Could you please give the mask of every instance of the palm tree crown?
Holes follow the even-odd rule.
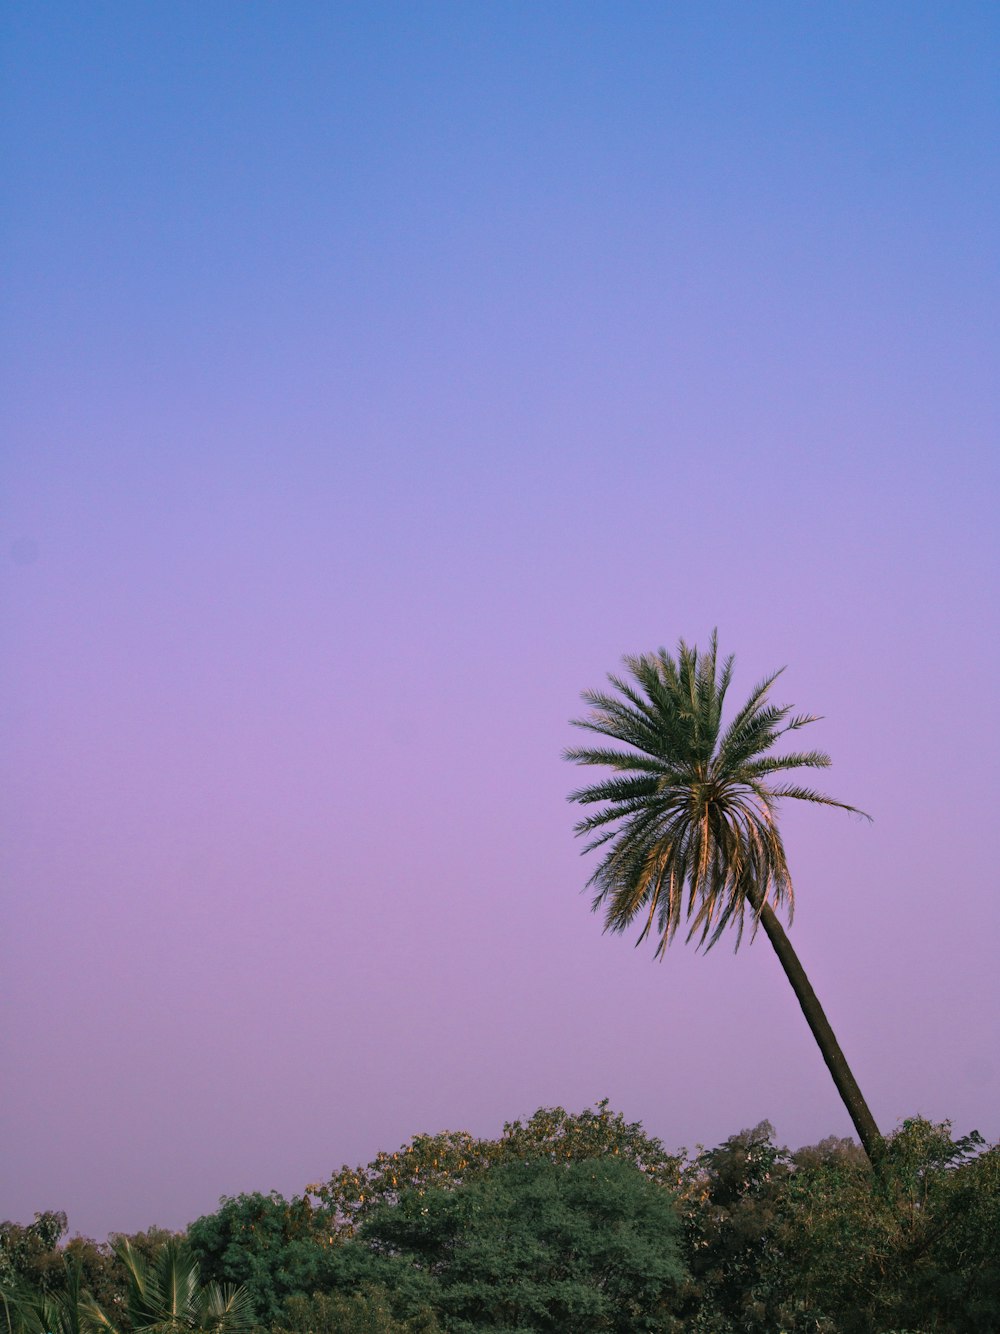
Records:
[[[738,949],[749,905],[755,931],[765,906],[786,907],[790,921],[794,905],[793,886],[775,812],[784,797],[865,813],[781,776],[792,770],[828,768],[831,758],[820,751],[768,754],[781,737],[818,719],[769,702],[768,693],[780,671],[762,679],[725,728],[722,712],[733,669],[733,655],[718,664],[716,632],[706,653],[680,642],[676,660],[665,651],[624,658],[631,679],[609,675],[612,690],[583,692],[591,713],[573,723],[630,748],[571,748],[564,753],[569,761],[612,769],[612,776],[570,794],[571,801],[600,807],[575,826],[578,835],[593,835],[584,851],[610,845],[588,883],[596,889],[592,907],[605,911],[605,929],[623,933],[638,917],[643,920],[640,941],[656,928],[660,957],[684,919],[701,947],[710,948],[729,925],[736,925]]]
[[[202,1284],[197,1262],[178,1237],[165,1241],[152,1264],[137,1252],[127,1237],[121,1237],[113,1249],[125,1270],[128,1280],[126,1308],[127,1322],[121,1322],[119,1313],[108,1314],[92,1298],[85,1305],[85,1322],[93,1334],[120,1334],[123,1329],[140,1334],[249,1334],[255,1323],[251,1300],[245,1288],[213,1283]]]

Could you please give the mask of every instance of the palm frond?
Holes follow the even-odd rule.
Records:
[[[781,799],[788,798],[840,809],[852,814],[856,814],[871,822],[872,818],[868,813],[858,808],[835,799],[809,788],[789,784],[776,787],[769,785],[767,789],[770,796],[775,799]]]
[[[592,908],[604,914],[605,931],[623,932],[640,920],[639,943],[655,932],[659,957],[684,922],[699,948],[710,949],[730,926],[735,928],[737,948],[748,919],[755,933],[764,904],[794,912],[794,890],[774,812],[780,800],[791,799],[863,812],[798,783],[772,783],[772,777],[792,770],[828,768],[830,757],[818,750],[778,754],[771,753],[780,738],[819,719],[770,702],[769,693],[781,671],[762,677],[725,728],[722,709],[732,680],[734,657],[719,661],[715,631],[706,652],[680,641],[675,658],[665,651],[625,658],[625,674],[608,676],[610,690],[588,691],[582,695],[591,712],[573,724],[599,734],[625,749],[607,746],[568,748],[564,757],[573,763],[610,769],[609,777],[571,792],[570,801],[595,808],[576,824],[574,832],[587,837],[585,852],[601,849],[601,857],[588,884],[594,891]]]
[[[255,1326],[255,1313],[249,1294],[243,1286],[221,1285],[210,1283],[203,1291],[199,1307],[199,1328],[209,1334],[242,1334]]]
[[[769,774],[796,768],[812,768],[823,769],[832,766],[832,761],[827,753],[816,751],[774,756],[765,756],[741,765],[741,774],[747,777],[759,778]]]
[[[660,758],[632,752],[615,751],[609,748],[570,748],[564,751],[564,759],[584,765],[604,766],[621,771],[637,771],[657,774],[661,774],[665,769],[664,761]]]

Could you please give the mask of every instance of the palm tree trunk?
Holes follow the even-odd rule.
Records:
[[[786,974],[809,1026],[870,1162],[874,1165],[884,1149],[884,1141],[808,978],[777,916],[766,901],[754,902],[751,894],[751,902]]]

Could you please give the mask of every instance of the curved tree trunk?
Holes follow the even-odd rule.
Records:
[[[754,902],[751,895],[751,904],[759,914],[760,923],[774,948],[842,1099],[869,1160],[874,1164],[884,1149],[884,1141],[804,970],[777,916],[767,902]]]

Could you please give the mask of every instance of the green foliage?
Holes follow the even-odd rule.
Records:
[[[393,1153],[383,1152],[363,1168],[342,1167],[328,1182],[308,1187],[312,1196],[286,1200],[277,1193],[243,1195],[222,1201],[218,1211],[199,1219],[188,1228],[188,1241],[206,1279],[244,1285],[261,1323],[287,1324],[291,1296],[328,1292],[345,1277],[338,1244],[351,1237],[376,1209],[397,1204],[407,1191],[457,1188],[500,1164],[540,1158],[563,1162],[607,1156],[630,1162],[655,1181],[676,1185],[680,1159],[671,1155],[637,1123],[629,1124],[605,1102],[574,1116],[561,1107],[539,1109],[529,1120],[507,1123],[499,1139],[477,1139],[466,1132],[419,1135]],[[417,1311],[421,1297],[416,1293],[410,1306]],[[355,1273],[349,1281],[356,1286],[361,1281]]]
[[[393,1322],[405,1328],[436,1328],[439,1285],[437,1277],[414,1264],[409,1256],[385,1253],[363,1244],[356,1238],[339,1246],[333,1254],[334,1276],[328,1295],[332,1301],[341,1303],[352,1319],[359,1321],[379,1319]],[[325,1294],[313,1294],[314,1303]]]
[[[112,1248],[80,1236],[63,1241],[67,1228],[67,1217],[62,1211],[36,1214],[34,1223],[24,1226],[8,1222],[0,1224],[0,1289],[8,1294],[16,1293],[23,1311],[33,1304],[40,1312],[43,1299],[56,1306],[66,1298],[73,1304],[72,1292],[81,1297],[85,1294],[107,1310],[124,1306],[129,1276]],[[155,1228],[129,1237],[131,1248],[150,1263],[172,1234],[161,1229]],[[50,1322],[67,1318],[51,1313],[43,1319]]]
[[[32,1224],[21,1225],[8,1221],[0,1223],[0,1283],[7,1284],[25,1282],[46,1291],[52,1284],[50,1271],[56,1274],[55,1283],[62,1280],[62,1266],[58,1243],[67,1230],[67,1218],[64,1212],[47,1211],[35,1214]]]
[[[37,1213],[33,1223],[24,1226],[8,1222],[0,1224],[0,1299],[4,1312],[1,1328],[8,1334],[16,1327],[29,1333],[34,1330],[75,1331],[80,1321],[79,1305],[85,1293],[110,1306],[124,1298],[125,1278],[109,1248],[79,1236],[62,1243],[68,1225],[65,1212]]]
[[[875,1172],[835,1151],[812,1161],[799,1155],[782,1207],[781,1256],[797,1276],[794,1286],[786,1284],[786,1321],[793,1310],[802,1318],[822,1318],[847,1334],[881,1328],[977,1329],[967,1318],[972,1306],[955,1288],[955,1279],[970,1293],[985,1256],[946,1257],[947,1243],[965,1213],[971,1173],[977,1174],[975,1156],[982,1142],[976,1135],[953,1141],[948,1124],[936,1125],[918,1118],[908,1121],[886,1142],[886,1153]],[[1000,1305],[994,1304],[993,1316],[1000,1314]]]
[[[365,1167],[340,1169],[328,1182],[309,1187],[317,1202],[316,1217],[323,1219],[331,1235],[346,1240],[365,1230],[372,1219],[403,1218],[402,1207],[417,1208],[417,1220],[427,1218],[412,1201],[459,1192],[494,1178],[498,1169],[532,1163],[536,1172],[543,1167],[606,1159],[624,1164],[648,1182],[675,1187],[679,1179],[680,1158],[667,1153],[660,1141],[645,1134],[640,1123],[628,1123],[604,1102],[575,1115],[560,1107],[542,1108],[529,1118],[506,1123],[498,1139],[476,1139],[465,1131],[417,1136],[393,1153],[381,1153]],[[356,1292],[362,1284],[390,1289],[394,1293],[393,1314],[394,1319],[425,1319],[428,1303],[436,1300],[437,1282],[427,1289],[427,1269],[408,1263],[400,1268],[399,1257],[371,1247],[345,1247],[328,1252],[328,1283],[336,1283]],[[392,1273],[385,1272],[385,1264],[393,1264]]]
[[[989,1334],[1000,1329],[1000,1146],[988,1147],[976,1133],[955,1138],[949,1124],[909,1119],[890,1137],[875,1169],[855,1143],[833,1138],[793,1153],[777,1145],[766,1121],[686,1160],[667,1153],[660,1142],[601,1103],[577,1115],[556,1106],[508,1123],[498,1138],[477,1140],[464,1133],[419,1137],[351,1173],[346,1168],[309,1197],[239,1196],[191,1226],[192,1246],[156,1229],[116,1240],[114,1249],[80,1238],[65,1241],[66,1216],[40,1213],[31,1225],[0,1224],[0,1334],[241,1334],[252,1325],[283,1334],[462,1334],[472,1330],[663,1331],[680,1334]],[[205,1279],[247,1283],[236,1292]]]
[[[393,1314],[399,1303],[398,1294],[381,1285],[369,1283],[349,1292],[317,1293],[312,1297],[294,1296],[287,1301],[285,1324],[275,1329],[274,1334],[439,1334],[441,1328],[431,1310],[426,1308],[405,1319]]]
[[[670,1329],[669,1304],[682,1278],[676,1213],[670,1195],[621,1157],[557,1162],[544,1158],[502,1163],[456,1189],[407,1190],[394,1206],[384,1205],[371,1214],[344,1256],[366,1249],[382,1263],[407,1265],[427,1282],[426,1293],[447,1330],[566,1331],[636,1331]]]
[[[610,1112],[606,1099],[578,1114],[570,1114],[562,1108],[541,1108],[523,1124],[519,1119],[505,1124],[500,1140],[490,1146],[489,1161],[493,1163],[547,1158],[553,1162],[575,1162],[607,1157],[619,1157],[659,1184],[674,1188],[678,1185],[681,1159],[667,1152],[659,1140],[647,1134],[640,1123],[627,1123],[621,1113]]]
[[[983,1334],[1000,1328],[1000,1266],[995,1239],[1000,1235],[1000,1157],[996,1148],[982,1153],[978,1134],[952,1140],[949,1126],[914,1118],[887,1140],[885,1156],[874,1172],[857,1145],[834,1138],[794,1154],[775,1146],[768,1123],[729,1139],[717,1149],[701,1154],[685,1171],[681,1197],[691,1276],[681,1308],[691,1320],[700,1315],[717,1334],[738,1330],[751,1334],[870,1334],[874,1331],[939,1331],[951,1334]]]
[[[776,1213],[789,1175],[787,1152],[773,1145],[773,1129],[767,1121],[728,1139],[717,1148],[699,1153],[682,1174],[680,1205],[684,1221],[689,1278],[681,1308],[689,1323],[701,1318],[704,1328],[719,1334],[729,1330],[758,1329],[755,1319],[766,1307],[762,1300],[767,1279],[768,1257],[775,1244]]]
[[[85,1315],[85,1302],[80,1264],[67,1262],[62,1285],[48,1289],[32,1288],[23,1282],[9,1282],[0,1286],[0,1306],[3,1312],[3,1328],[6,1334],[82,1334],[87,1327]]]
[[[256,1193],[223,1199],[217,1212],[198,1219],[188,1228],[187,1241],[205,1280],[244,1286],[259,1321],[268,1324],[281,1319],[286,1299],[294,1293],[307,1293],[328,1286],[328,1259],[331,1245],[340,1235],[330,1209],[316,1209],[306,1196],[287,1201],[275,1191],[267,1195]]]
[[[477,1139],[466,1132],[446,1132],[435,1136],[418,1135],[393,1153],[381,1153],[365,1167],[343,1167],[326,1182],[308,1187],[319,1203],[317,1214],[337,1237],[349,1238],[375,1208],[396,1203],[405,1191],[439,1187],[452,1189],[502,1163],[547,1157],[554,1162],[613,1156],[633,1164],[655,1181],[676,1186],[681,1159],[667,1152],[660,1141],[646,1134],[640,1123],[627,1123],[621,1114],[610,1111],[606,1100],[576,1115],[560,1107],[539,1109],[526,1121],[507,1122],[499,1139]]]
[[[946,1175],[947,1187],[933,1209],[936,1221],[934,1235],[927,1238],[927,1272],[921,1282],[922,1294],[950,1319],[959,1333],[1000,1329],[1000,1145],[995,1146]]]
[[[418,1135],[394,1152],[381,1152],[367,1165],[354,1168],[346,1165],[332,1175],[328,1182],[312,1184],[307,1189],[316,1199],[334,1234],[343,1239],[353,1236],[358,1226],[378,1206],[395,1203],[406,1190],[438,1186],[451,1187],[485,1169],[489,1163],[490,1141],[476,1139],[465,1132],[445,1132],[438,1135]]]

